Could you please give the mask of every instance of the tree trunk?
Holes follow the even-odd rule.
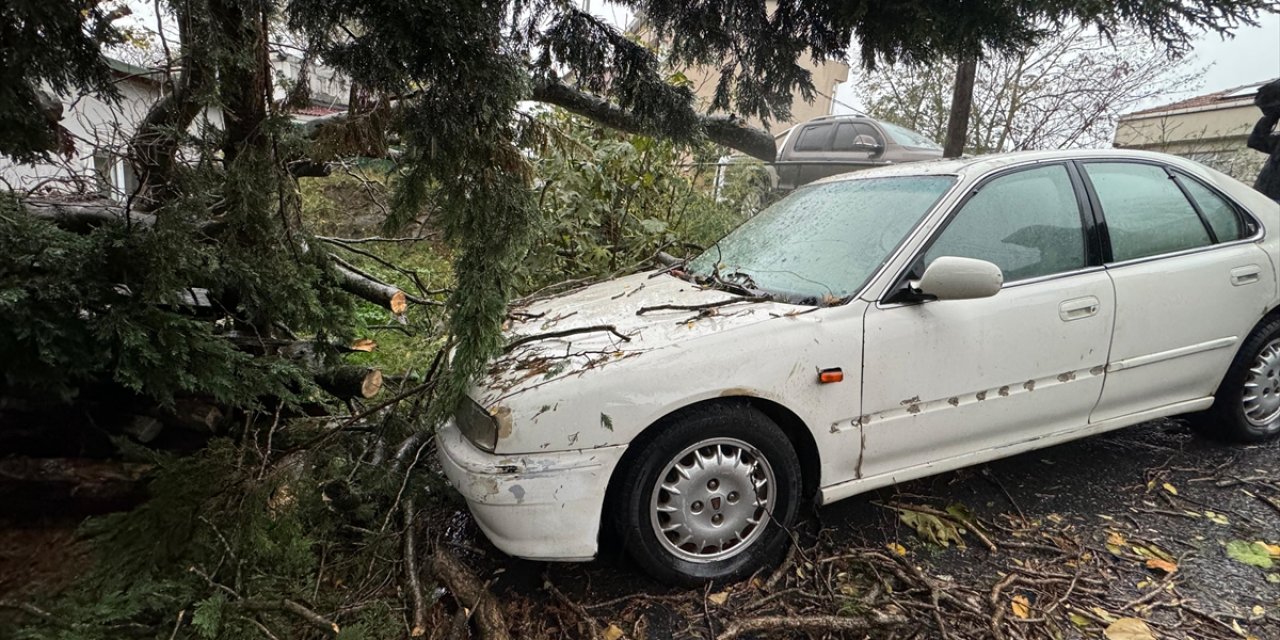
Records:
[[[653,130],[633,114],[606,100],[580,91],[561,83],[550,81],[535,82],[532,99],[538,101],[555,105],[609,127],[629,133],[654,136],[663,136],[662,132]],[[733,116],[711,116],[697,114],[698,124],[707,138],[716,143],[742,152],[766,162],[775,162],[777,153],[774,138],[766,131],[752,127]]]
[[[960,61],[957,66],[953,95],[948,123],[946,140],[944,146],[944,157],[951,158],[960,157],[964,152],[972,106],[977,64],[977,56],[970,56]]]

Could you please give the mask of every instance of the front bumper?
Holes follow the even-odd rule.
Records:
[[[465,498],[477,523],[494,545],[509,555],[536,560],[585,561],[595,558],[604,498],[609,480],[626,447],[618,446],[561,452],[509,455],[487,453],[472,445],[450,420],[437,433],[438,455],[449,481]]]

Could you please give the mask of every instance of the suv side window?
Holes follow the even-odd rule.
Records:
[[[849,151],[854,150],[854,141],[857,135],[853,123],[838,123],[834,136],[832,146],[832,151]]]
[[[823,150],[826,148],[829,135],[831,133],[832,123],[807,126],[802,130],[794,148],[797,151],[810,151]]]
[[[1008,282],[1077,270],[1087,266],[1085,233],[1079,205],[1066,167],[1061,164],[1018,171],[998,177],[982,186],[957,212],[925,253],[924,260],[926,265],[938,257],[953,256],[987,260],[999,266]]]
[[[1194,179],[1179,175],[1179,181],[1197,205],[1214,232],[1217,242],[1229,242],[1242,239],[1248,236],[1251,232],[1244,223],[1237,209],[1229,202]]]
[[[1161,166],[1121,162],[1096,162],[1083,165],[1101,205],[1109,233],[1113,258],[1117,262],[1186,250],[1213,244],[1208,231],[1196,210],[1170,175]]]

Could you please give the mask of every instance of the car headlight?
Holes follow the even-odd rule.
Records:
[[[469,397],[463,399],[455,413],[455,421],[462,434],[473,444],[479,448],[488,452],[494,452],[499,432],[498,419],[479,404]]]

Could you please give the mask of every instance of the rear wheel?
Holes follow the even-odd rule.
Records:
[[[712,580],[725,581],[743,578],[780,558],[788,540],[788,530],[795,522],[802,484],[798,458],[784,432],[766,416],[747,405],[709,405],[690,410],[641,445],[621,480],[614,512],[616,530],[622,533],[625,549],[648,573],[665,582],[691,584]]]
[[[1194,428],[1203,435],[1220,440],[1250,443],[1262,442],[1280,435],[1280,317],[1265,322],[1254,330],[1242,345],[1218,390],[1212,408],[1190,417]]]

